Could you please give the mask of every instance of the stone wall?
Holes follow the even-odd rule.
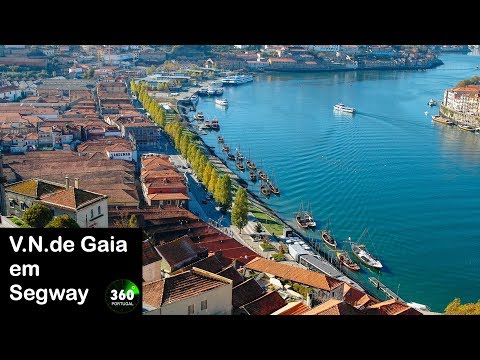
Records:
[[[451,120],[457,124],[469,125],[475,128],[476,128],[480,127],[480,116],[477,116],[465,114],[446,107],[442,104],[441,106],[440,104],[440,111],[439,111],[441,115]]]

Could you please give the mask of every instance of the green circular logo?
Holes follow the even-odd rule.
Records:
[[[105,300],[109,308],[113,311],[117,313],[127,313],[133,311],[140,301],[140,294],[139,289],[134,283],[129,280],[125,279],[120,279],[112,282],[107,288],[105,294]]]

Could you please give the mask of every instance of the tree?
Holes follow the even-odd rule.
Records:
[[[241,234],[242,229],[247,225],[248,221],[248,203],[246,190],[242,187],[239,187],[237,191],[231,214],[232,223],[239,228]]]
[[[67,214],[63,214],[65,215],[60,215],[53,218],[45,227],[46,228],[80,228],[80,227],[76,221],[71,217]]]
[[[214,199],[219,203],[224,211],[230,207],[232,202],[232,197],[231,180],[229,174],[224,174],[217,182],[215,189],[214,195]]]
[[[256,222],[255,227],[254,229],[256,233],[261,233],[263,231],[263,227],[261,223],[260,222]]]
[[[153,65],[151,65],[148,69],[147,67],[146,74],[147,75],[149,75],[155,72],[156,70],[155,66]]]
[[[210,177],[207,184],[206,185],[208,190],[213,194],[215,190],[217,182],[218,182],[218,177],[217,173],[215,169],[213,169],[211,173]]]
[[[43,228],[51,221],[53,217],[52,213],[50,209],[44,205],[40,203],[35,203],[29,208],[25,211],[21,219],[31,227],[38,228]]]
[[[137,218],[135,214],[132,214],[130,217],[129,223],[129,227],[132,228],[136,228],[138,227],[138,223]]]
[[[461,304],[461,300],[459,298],[455,298],[445,309],[445,314],[450,315],[480,315],[480,299],[475,303],[471,303]]]
[[[212,171],[214,171],[212,164],[209,161],[202,172],[202,178],[201,176],[202,181],[207,188],[208,184],[208,183],[210,179]]]

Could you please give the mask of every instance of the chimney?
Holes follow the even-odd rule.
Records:
[[[74,188],[78,189],[79,187],[79,180],[80,179],[76,178],[74,180]]]
[[[65,176],[65,185],[66,189],[69,189],[70,185],[69,178],[68,176]]]

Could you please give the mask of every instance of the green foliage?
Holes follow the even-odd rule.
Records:
[[[32,227],[37,228],[43,228],[51,221],[53,217],[52,213],[50,209],[44,205],[40,203],[35,203],[23,213],[22,219],[25,223]]]
[[[261,250],[268,251],[275,250],[275,247],[273,245],[268,242],[261,242],[259,246],[263,249]]]
[[[221,206],[224,210],[228,209],[231,205],[232,201],[232,185],[230,176],[228,174],[224,174],[217,182],[215,188],[214,194],[214,198]]]
[[[461,304],[461,300],[459,298],[455,298],[445,309],[445,314],[450,315],[480,315],[480,299],[475,303],[471,303]]]
[[[217,171],[214,169],[212,169],[212,171],[207,184],[206,182],[207,189],[213,194],[214,194],[217,182],[218,182],[218,178]]]
[[[29,228],[30,226],[23,221],[17,217],[12,217],[10,220],[15,224],[20,227],[23,228]]]
[[[472,79],[467,79],[463,80],[458,83],[457,83],[455,87],[465,87],[469,85],[480,85],[480,76],[476,75],[471,78]]]
[[[298,293],[299,293],[305,298],[307,298],[307,296],[310,292],[310,288],[307,287],[299,284],[297,283],[293,283],[292,286],[293,290]]]
[[[58,216],[57,216],[52,219],[45,227],[46,228],[81,228],[78,224],[73,218],[66,214]]]
[[[83,74],[83,78],[86,79],[90,79],[94,77],[94,71],[93,67],[89,67],[89,69]]]
[[[135,214],[132,214],[130,217],[129,223],[129,227],[132,228],[138,228],[138,223],[137,218]]]
[[[209,161],[202,172],[202,176],[201,178],[203,183],[207,186],[210,179],[211,174],[213,170],[213,167],[211,163]]]
[[[248,221],[248,205],[247,194],[245,188],[239,187],[237,191],[234,203],[232,209],[231,219],[233,224],[239,228],[240,232],[247,225]]]
[[[153,65],[151,65],[146,71],[146,75],[149,75],[155,72],[156,71],[156,67]]]
[[[279,253],[275,253],[270,256],[274,259],[273,260],[277,261],[281,261],[285,260],[285,256],[283,254]]]

